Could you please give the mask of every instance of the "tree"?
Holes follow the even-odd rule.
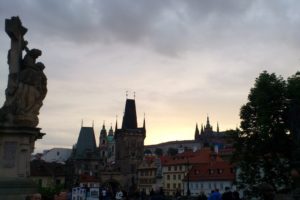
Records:
[[[145,149],[144,151],[144,155],[148,155],[152,154],[151,150],[149,149]]]
[[[167,152],[168,155],[173,156],[177,154],[178,154],[178,149],[177,149],[170,147]]]
[[[239,187],[247,191],[249,196],[254,196],[258,195],[257,186],[265,182],[272,184],[277,190],[282,189],[290,188],[291,180],[289,175],[290,167],[289,163],[291,152],[291,138],[288,131],[289,127],[287,121],[287,114],[288,104],[286,96],[287,92],[286,83],[281,76],[276,76],[274,73],[270,74],[265,71],[256,78],[254,87],[250,90],[247,103],[241,107],[240,113],[241,123],[241,130],[238,134],[235,144],[236,151],[234,155],[234,160],[237,164],[239,168],[238,178],[237,182]]]
[[[289,103],[288,110],[288,122],[290,129],[291,136],[293,141],[292,152],[292,156],[291,163],[293,170],[296,170],[300,175],[300,118],[299,120],[300,112],[300,72],[297,72],[296,74],[288,78],[287,85],[287,98]]]
[[[163,154],[163,150],[160,148],[156,148],[155,150],[155,154],[158,156],[162,156]]]

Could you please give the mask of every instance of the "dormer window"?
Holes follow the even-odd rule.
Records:
[[[214,174],[214,170],[213,169],[209,169],[209,174]]]

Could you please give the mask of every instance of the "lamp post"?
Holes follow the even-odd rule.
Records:
[[[189,180],[189,160],[187,156],[187,197],[191,196],[190,195],[190,191],[189,184],[190,181]]]

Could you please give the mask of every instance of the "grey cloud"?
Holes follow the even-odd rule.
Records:
[[[4,1],[0,3],[2,17],[18,14],[25,19],[23,23],[30,22],[30,28],[34,29],[35,34],[47,35],[43,40],[50,40],[54,37],[60,37],[64,40],[68,40],[81,45],[95,43],[106,43],[117,42],[135,45],[143,45],[148,48],[152,48],[163,54],[172,55],[192,50],[193,46],[197,49],[201,49],[209,47],[217,48],[221,45],[229,45],[232,40],[245,44],[245,38],[251,42],[257,39],[278,40],[284,40],[293,43],[298,38],[299,26],[300,21],[297,15],[300,4],[296,1],[289,1],[285,4],[281,1],[262,1],[230,0],[226,1],[220,0],[201,1],[197,0],[183,1],[164,1],[156,0],[149,1],[145,0],[141,1],[122,0],[110,1],[106,0],[98,1],[94,0],[88,1],[71,1],[49,0],[40,1],[36,0],[26,1],[13,0],[15,1]],[[282,28],[287,29],[285,33],[281,32]]]

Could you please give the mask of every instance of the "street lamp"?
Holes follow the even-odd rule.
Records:
[[[189,181],[189,160],[187,156],[187,195],[189,198],[190,194]]]

